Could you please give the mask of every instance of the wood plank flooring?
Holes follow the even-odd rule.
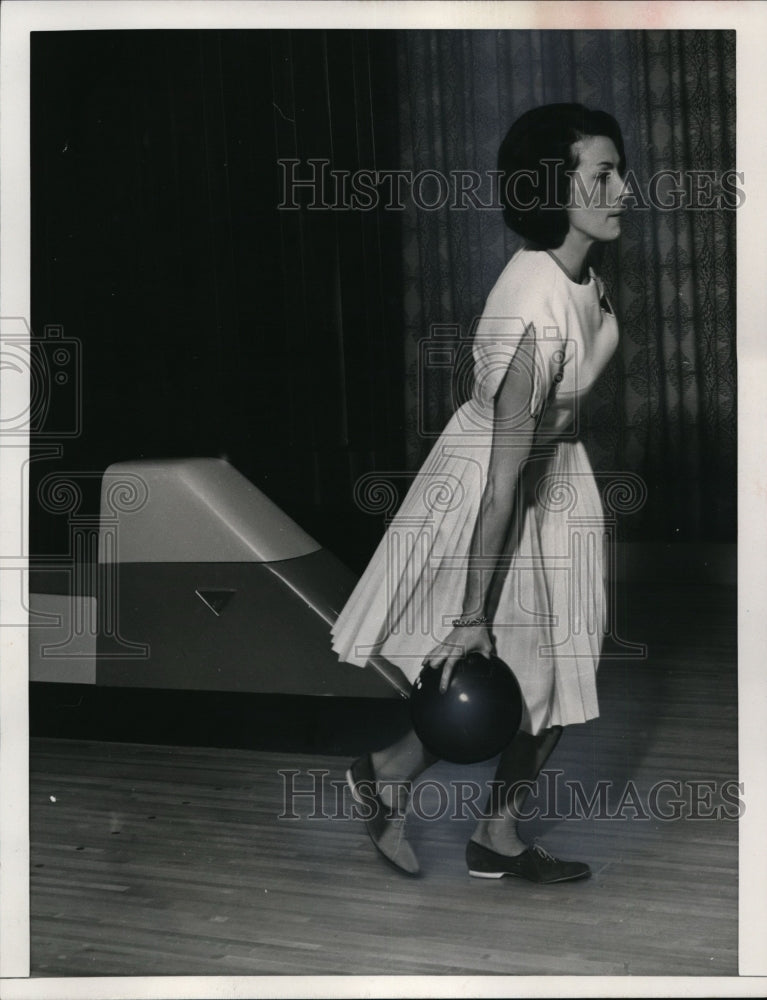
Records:
[[[579,781],[588,794],[606,780],[610,815],[626,794],[648,814],[643,819],[624,797],[623,818],[533,818],[523,830],[560,856],[589,861],[595,874],[587,881],[543,888],[517,880],[484,881],[468,878],[462,853],[474,825],[470,815],[452,819],[455,780],[486,782],[492,775],[492,764],[463,767],[439,764],[422,777],[422,812],[440,813],[437,781],[451,794],[450,809],[435,819],[411,815],[407,831],[424,869],[420,879],[402,877],[376,855],[359,820],[349,818],[349,795],[340,795],[342,817],[334,817],[333,782],[341,783],[349,759],[337,756],[36,738],[31,747],[32,975],[427,974],[535,974],[732,975],[737,973],[737,822],[724,818],[661,820],[648,807],[652,787],[662,780],[679,783],[688,810],[691,782],[714,782],[711,806],[722,806],[721,783],[737,779],[736,627],[734,591],[725,587],[677,587],[635,589],[625,637],[648,643],[650,657],[641,661],[606,660],[600,671],[601,718],[567,731],[548,765],[561,813],[569,801],[567,782]],[[324,771],[326,817],[312,818],[313,799],[296,796],[291,803],[297,819],[285,819],[285,771],[298,771],[294,788],[309,789],[312,771]],[[658,799],[669,810],[668,789]],[[711,812],[704,793],[700,813]]]

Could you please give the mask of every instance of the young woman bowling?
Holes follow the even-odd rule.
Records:
[[[334,627],[332,644],[340,659],[360,666],[395,665],[412,685],[424,665],[442,669],[440,688],[446,690],[455,663],[468,652],[493,653],[513,669],[525,701],[521,729],[500,757],[490,797],[465,850],[469,875],[485,878],[516,876],[540,883],[557,883],[589,876],[586,863],[556,859],[540,845],[522,841],[517,821],[531,787],[566,727],[598,716],[596,678],[605,618],[600,497],[585,449],[578,436],[580,405],[617,348],[617,323],[593,264],[594,248],[619,238],[623,213],[625,157],[620,127],[609,114],[576,104],[555,104],[529,110],[515,122],[499,147],[504,222],[525,241],[505,266],[488,298],[473,340],[474,381],[471,398],[456,411],[433,448]],[[366,826],[378,851],[404,874],[419,874],[419,863],[404,831],[411,782],[436,761],[412,730],[392,745],[370,752],[352,764],[347,777],[354,794],[378,805]]]

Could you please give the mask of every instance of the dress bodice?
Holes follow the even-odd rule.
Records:
[[[537,434],[558,436],[577,421],[579,405],[607,365],[618,344],[618,325],[600,278],[590,269],[588,283],[574,283],[546,252],[522,249],[512,257],[490,294],[475,333],[473,351],[475,361],[472,409],[480,421],[492,419],[492,404],[511,362],[530,370],[531,384],[530,412],[538,418]]]

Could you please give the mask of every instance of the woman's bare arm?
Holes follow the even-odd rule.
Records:
[[[492,574],[489,570],[499,558],[505,547],[512,520],[519,473],[529,455],[536,419],[530,413],[529,402],[532,390],[531,365],[514,361],[509,367],[495,401],[492,445],[487,478],[470,544],[462,617],[471,618],[483,616]],[[492,651],[493,642],[489,626],[457,626],[423,661],[435,667],[445,663],[440,688],[446,690],[455,662],[473,649],[486,655]],[[526,359],[531,356],[520,348],[520,356]]]

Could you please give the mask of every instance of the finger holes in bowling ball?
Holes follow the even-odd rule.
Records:
[[[438,690],[443,668],[424,667],[416,681],[410,694],[411,720],[416,734],[427,749],[438,758],[455,763],[474,763],[490,759],[505,749],[517,733],[522,718],[523,704],[521,691],[512,670],[498,657],[472,652],[455,664],[447,690],[443,694]]]

